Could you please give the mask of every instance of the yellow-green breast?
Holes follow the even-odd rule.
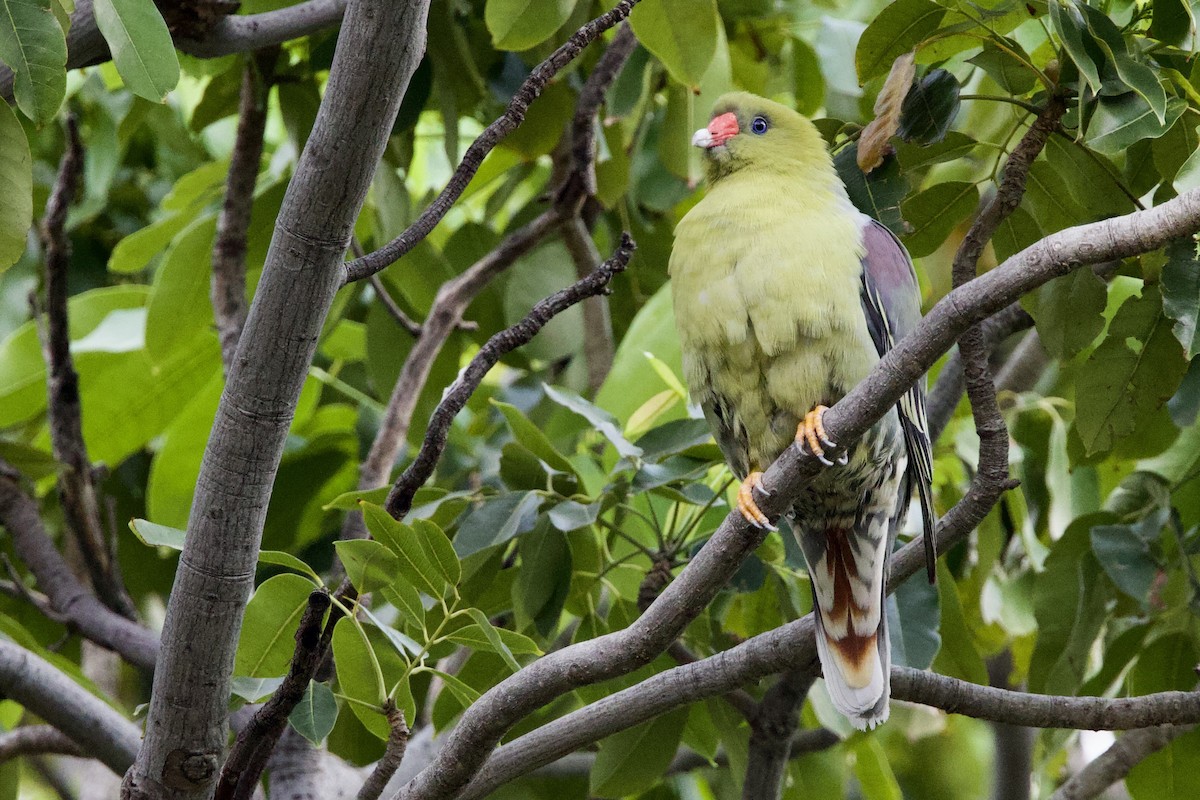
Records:
[[[685,374],[694,398],[704,404],[721,397],[744,428],[750,468],[764,468],[792,441],[796,422],[817,403],[831,403],[863,379],[877,358],[860,304],[861,216],[846,199],[831,168],[801,174],[750,172],[723,177],[678,224],[670,265],[676,321],[682,345]]]

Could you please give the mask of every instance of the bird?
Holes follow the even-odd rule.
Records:
[[[826,435],[822,414],[868,375],[869,370],[921,319],[919,286],[911,257],[890,230],[853,206],[822,137],[812,122],[786,105],[740,91],[717,99],[709,125],[695,132],[691,143],[702,150],[708,191],[678,222],[668,268],[685,378],[734,474],[740,479],[737,509],[754,527],[775,529],[754,498],[770,493],[761,473],[793,443],[821,460],[822,470],[801,489],[787,515],[806,562],[813,592],[819,660],[832,703],[857,729],[868,730],[889,717],[890,655],[885,597],[888,557],[916,489],[922,510],[929,580],[934,574],[931,444],[926,420],[924,378],[857,441],[842,449]]]

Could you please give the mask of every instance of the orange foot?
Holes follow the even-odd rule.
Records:
[[[740,485],[737,500],[738,509],[745,519],[754,527],[774,531],[778,529],[759,508],[753,497],[753,491],[756,489],[765,495],[771,494],[762,484],[762,471],[751,471]]]
[[[821,463],[827,466],[833,466],[835,462],[828,459],[825,455],[825,448],[835,449],[838,445],[827,437],[823,424],[823,415],[829,409],[823,405],[818,405],[809,412],[798,426],[795,441],[802,452],[806,450],[816,456]],[[848,460],[848,452],[844,452],[838,457],[836,464],[845,465]]]

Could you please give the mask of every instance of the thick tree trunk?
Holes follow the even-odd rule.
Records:
[[[186,540],[169,603],[143,746],[124,784],[126,798],[206,798],[212,794],[226,740],[226,716],[233,659],[245,604],[251,589],[268,500],[294,410],[325,316],[341,281],[343,255],[408,82],[423,53],[428,0],[356,0],[347,10],[325,95],[315,125],[283,202],[266,262],[210,436],[197,486]]]

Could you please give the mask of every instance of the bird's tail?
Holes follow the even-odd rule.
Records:
[[[883,546],[847,531],[827,532],[825,555],[810,569],[818,627],[817,636],[818,652],[829,694],[835,706],[857,729],[866,730],[886,721],[889,713],[890,678],[890,648],[884,603],[882,567],[886,540],[883,536]]]

